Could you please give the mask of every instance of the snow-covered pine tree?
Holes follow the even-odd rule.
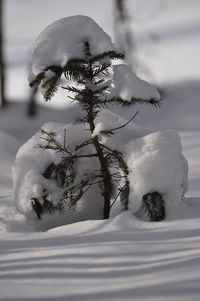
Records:
[[[119,127],[97,130],[96,119],[101,110],[115,104],[125,107],[129,107],[136,103],[147,103],[159,107],[159,92],[149,84],[141,80],[122,62],[124,55],[117,51],[110,38],[91,18],[84,16],[72,16],[58,21],[47,27],[38,39],[34,52],[30,80],[30,87],[40,86],[43,90],[45,101],[51,100],[62,81],[62,87],[68,93],[68,97],[79,104],[85,115],[79,121],[84,125],[88,125],[87,129],[90,133],[90,138],[74,148],[73,153],[68,147],[66,141],[66,133],[63,134],[63,143],[58,142],[54,133],[42,130],[42,138],[44,143],[40,144],[40,148],[51,149],[61,154],[61,161],[57,164],[51,163],[43,174],[45,178],[56,182],[60,187],[62,192],[56,205],[52,201],[49,193],[45,188],[41,201],[37,198],[32,198],[32,206],[39,219],[44,213],[62,212],[66,206],[75,207],[82,196],[92,185],[99,185],[102,192],[103,210],[102,217],[105,219],[109,218],[112,198],[113,203],[119,197],[124,210],[128,209],[129,186],[128,175],[129,171],[122,153],[109,147],[101,141],[101,137],[114,135],[116,131],[123,128],[133,119],[136,114],[125,124]],[[95,173],[90,171],[81,178],[76,173],[76,168],[82,158],[97,158],[100,167]],[[93,151],[89,153],[82,151],[89,146]],[[122,64],[113,65],[115,59]]]

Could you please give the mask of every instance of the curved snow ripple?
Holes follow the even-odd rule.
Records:
[[[200,262],[200,219],[174,221],[159,223],[145,223],[133,218],[130,213],[124,213],[110,221],[89,221],[61,227],[45,232],[21,234],[19,233],[1,234],[0,281],[0,287],[1,291],[0,300],[31,300],[69,301],[82,300],[156,300],[199,300]]]

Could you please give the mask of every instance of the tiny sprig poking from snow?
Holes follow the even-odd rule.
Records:
[[[182,153],[180,138],[176,131],[169,131],[153,133],[130,142],[127,151],[127,163],[130,172],[129,177],[131,191],[130,196],[130,201],[129,206],[132,211],[135,212],[140,208],[143,195],[147,194],[147,193],[156,191],[162,194],[165,202],[167,212],[183,199],[184,194],[187,190],[187,177],[188,169],[187,162]]]
[[[159,101],[160,99],[160,95],[156,88],[147,82],[138,78],[134,72],[130,69],[128,65],[122,64],[118,64],[120,65],[114,65],[113,68],[113,75],[112,86],[110,92],[110,97],[119,97],[123,99],[124,100],[131,101],[132,99],[136,99],[149,101],[153,99],[154,100]]]
[[[94,56],[98,55],[104,52],[115,51],[116,49],[109,35],[90,17],[79,15],[63,18],[51,24],[44,29],[36,41],[32,56],[32,62],[29,77],[29,82],[32,82],[37,75],[49,66],[63,66],[71,59],[81,59],[85,58],[84,42],[89,42],[91,55]]]

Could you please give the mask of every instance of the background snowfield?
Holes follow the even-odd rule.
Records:
[[[199,116],[200,112],[200,68],[199,63],[200,41],[200,2],[196,0],[170,0],[128,1],[133,18],[133,28],[138,47],[137,52],[139,63],[139,74],[162,88],[163,92],[163,100],[161,109],[156,109],[149,106],[136,106],[126,111],[112,106],[112,111],[127,119],[131,118],[136,110],[141,111],[134,122],[150,131],[173,129],[177,130],[182,139],[183,152],[189,164],[189,188],[184,203],[176,206],[166,221],[157,223],[149,223],[140,221],[129,212],[123,213],[107,221],[87,221],[59,227],[43,232],[32,232],[22,216],[16,210],[13,203],[13,193],[11,170],[19,147],[28,139],[47,121],[69,123],[79,118],[80,112],[76,105],[67,105],[60,94],[59,105],[56,109],[57,99],[50,105],[42,102],[36,119],[28,119],[26,115],[27,101],[29,94],[27,76],[31,45],[44,27],[59,18],[76,14],[85,14],[91,17],[110,34],[112,34],[112,21],[110,16],[113,2],[109,0],[76,0],[72,1],[60,0],[27,1],[23,0],[6,0],[6,49],[8,77],[7,96],[15,102],[9,104],[0,114],[0,300],[7,301],[75,301],[126,300],[151,301],[155,300],[184,301],[199,301],[200,297],[200,136]]]

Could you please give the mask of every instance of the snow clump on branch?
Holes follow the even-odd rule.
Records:
[[[108,52],[118,52],[110,37],[94,20],[87,16],[75,15],[77,16],[65,17],[55,22],[46,27],[39,36],[35,43],[32,55],[32,61],[29,74],[29,83],[33,82],[38,75],[43,71],[43,80],[47,80],[56,74],[48,68],[62,68],[71,60],[77,59],[82,60],[87,59],[85,52],[84,43],[88,42],[90,46],[90,50],[91,58]],[[133,71],[124,63],[120,62],[120,64],[112,66],[110,69],[110,74],[107,74],[108,80],[103,84],[108,86],[108,88],[105,92],[107,99],[120,98],[128,102],[126,103],[136,100],[141,101],[160,101],[160,95],[156,88],[147,82],[139,79]]]
[[[91,56],[95,56],[105,52],[112,51],[116,51],[115,47],[111,40],[110,36],[106,33],[104,31],[92,18],[80,15],[75,15],[77,16],[66,17],[59,20],[51,24],[44,29],[39,36],[35,43],[32,55],[32,61],[31,70],[29,78],[29,81],[31,81],[42,71],[49,66],[63,66],[71,59],[81,59],[85,58],[85,53],[83,45],[84,45],[83,41],[88,41],[90,45]]]
[[[179,135],[175,131],[169,130],[162,132],[156,132],[130,142],[126,151],[127,164],[129,167],[130,174],[129,172],[130,190],[131,188],[129,207],[132,212],[136,212],[140,207],[142,203],[142,197],[149,192],[159,192],[163,197],[165,204],[167,213],[178,203],[183,199],[184,195],[188,188],[188,181],[187,177],[188,173],[188,165],[186,160],[182,153],[182,149]]]

